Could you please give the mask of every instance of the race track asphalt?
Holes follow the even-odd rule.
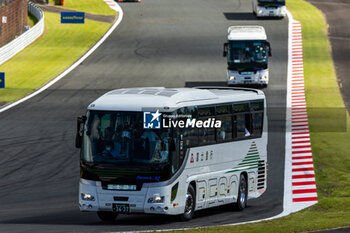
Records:
[[[225,0],[221,1],[207,0],[145,0],[141,3],[123,3],[124,19],[118,27],[104,43],[86,60],[64,78],[37,96],[5,112],[0,115],[0,232],[51,232],[122,231],[197,227],[241,222],[270,217],[281,213],[283,209],[283,196],[285,141],[285,121],[288,39],[288,19],[276,20],[256,20],[252,13],[250,1],[240,0]],[[226,60],[222,56],[222,46],[226,39],[227,28],[232,25],[261,25],[265,27],[272,49],[273,55],[270,60],[270,83],[268,88],[264,89],[267,97],[269,118],[269,129],[268,160],[269,164],[268,189],[259,199],[249,201],[249,207],[242,212],[234,211],[228,206],[197,212],[194,219],[189,222],[177,222],[174,217],[168,216],[138,215],[120,216],[114,224],[105,224],[99,221],[95,213],[81,213],[78,208],[79,152],[74,146],[76,117],[84,114],[89,103],[109,90],[124,87],[154,86],[177,87],[212,84],[225,85],[226,71]]]

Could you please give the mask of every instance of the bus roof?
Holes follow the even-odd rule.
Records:
[[[238,88],[235,90],[228,88],[224,88],[206,87],[206,89],[194,88],[175,88],[153,87],[145,87],[141,88],[126,88],[113,90],[100,97],[89,105],[88,109],[92,110],[115,111],[143,111],[146,109],[158,109],[164,112],[171,111],[186,106],[203,105],[207,105],[220,103],[241,101],[259,99],[264,99],[264,93],[259,90],[244,88]]]
[[[230,26],[228,29],[228,40],[267,40],[267,38],[265,30],[262,26]]]

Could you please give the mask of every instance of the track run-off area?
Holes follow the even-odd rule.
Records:
[[[146,0],[141,3],[125,3],[121,4],[124,13],[122,21],[103,43],[74,69],[68,73],[64,77],[31,98],[1,113],[0,128],[0,174],[2,178],[0,182],[0,232],[22,232],[29,228],[33,232],[78,231],[129,231],[171,229],[233,224],[281,216],[315,203],[317,199],[315,183],[304,183],[305,187],[294,188],[296,182],[315,182],[304,176],[313,175],[312,165],[296,167],[291,163],[300,162],[312,162],[310,142],[297,146],[295,138],[299,128],[296,113],[296,107],[305,108],[302,77],[294,77],[296,69],[302,73],[302,66],[296,66],[292,59],[300,59],[300,54],[294,54],[288,49],[293,44],[289,24],[288,17],[278,20],[257,20],[252,12],[250,1],[237,0],[231,1],[194,0],[190,1]],[[267,191],[258,199],[250,200],[246,209],[242,212],[232,210],[230,205],[196,212],[194,219],[188,222],[178,222],[171,216],[137,215],[120,215],[114,224],[105,224],[100,221],[95,213],[80,213],[78,206],[79,152],[74,146],[76,123],[76,117],[85,114],[87,105],[108,90],[127,87],[155,86],[176,87],[206,85],[226,86],[226,60],[222,56],[222,46],[226,39],[227,28],[232,25],[260,25],[264,27],[272,48],[272,56],[269,62],[270,76],[269,86],[264,89],[267,98],[269,122],[268,155],[269,170]],[[307,125],[299,133],[304,141],[308,141]],[[304,114],[301,124],[308,125]],[[300,106],[293,106],[292,101],[297,101]],[[295,151],[304,151],[307,155]],[[300,180],[293,180],[300,175]]]

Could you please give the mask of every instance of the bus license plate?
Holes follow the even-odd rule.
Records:
[[[129,213],[130,211],[129,204],[113,204],[113,211],[119,213]]]

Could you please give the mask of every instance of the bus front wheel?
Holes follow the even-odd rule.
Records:
[[[195,195],[195,190],[191,184],[190,184],[187,191],[186,198],[185,208],[184,213],[180,215],[180,220],[182,221],[186,221],[191,220],[194,214],[195,208],[195,202],[196,204]]]
[[[98,211],[97,214],[100,219],[105,222],[110,222],[115,221],[116,218],[118,214],[113,212],[105,211]]]
[[[247,197],[248,192],[247,183],[245,175],[241,174],[240,175],[240,179],[239,183],[238,194],[237,198],[236,207],[238,210],[242,210],[246,207],[247,203]]]

